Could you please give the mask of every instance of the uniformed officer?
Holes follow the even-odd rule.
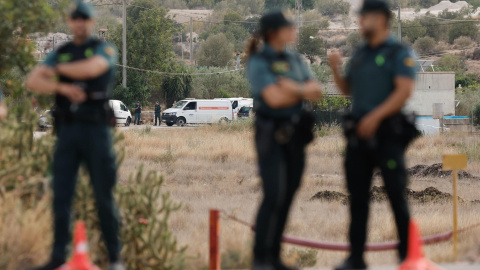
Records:
[[[159,101],[156,101],[155,108],[155,127],[157,124],[157,118],[158,120],[158,124],[160,127],[161,123],[161,118],[160,116],[162,107],[161,106],[159,103]]]
[[[248,63],[248,76],[255,105],[256,117],[255,125],[256,129],[255,139],[260,173],[262,180],[264,197],[257,214],[253,269],[260,270],[289,269],[281,263],[280,256],[281,238],[286,224],[290,205],[299,186],[303,172],[305,160],[305,147],[313,138],[312,130],[315,119],[302,109],[303,100],[318,100],[321,96],[320,85],[314,79],[304,61],[297,52],[286,50],[286,45],[296,44],[296,30],[292,22],[286,19],[282,12],[272,12],[262,17],[260,21],[260,31],[254,35],[247,49],[249,58]],[[259,49],[260,41],[264,43],[263,47]]]
[[[408,142],[414,138],[409,136],[415,128],[401,110],[414,89],[415,63],[411,51],[391,36],[389,23],[391,15],[390,7],[387,0],[365,0],[360,11],[360,31],[366,42],[355,51],[346,68],[345,76],[341,75],[339,69],[341,58],[336,52],[330,56],[329,62],[339,89],[346,95],[352,96],[352,114],[345,119],[344,127],[348,141],[345,164],[348,189],[351,195],[350,210],[351,214],[350,235],[351,248],[349,258],[336,270],[351,269],[365,269],[366,265],[363,258],[369,209],[369,193],[374,168],[379,167],[382,173],[385,187],[393,209],[400,240],[399,255],[401,260],[405,259],[407,251],[408,225],[410,217],[408,206],[404,193],[407,183],[404,155]]]
[[[53,166],[53,186],[54,240],[51,261],[36,270],[55,270],[65,263],[67,255],[66,247],[70,240],[70,225],[71,207],[79,166],[83,162],[89,171],[104,240],[109,253],[111,270],[125,269],[120,260],[119,222],[112,191],[116,183],[116,159],[112,147],[112,139],[111,126],[114,122],[113,113],[107,104],[111,95],[118,52],[114,46],[91,36],[95,22],[93,18],[94,12],[92,4],[78,1],[68,20],[68,24],[74,36],[73,41],[62,46],[48,56],[44,63],[35,68],[27,79],[27,87],[36,92],[46,94],[55,94],[54,114],[56,126],[57,140]]]
[[[141,113],[142,107],[139,100],[138,102],[137,100],[137,104],[133,107],[135,116],[134,117],[134,125],[139,125],[140,123]]]

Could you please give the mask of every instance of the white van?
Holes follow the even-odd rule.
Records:
[[[253,107],[253,98],[248,98],[238,97],[236,98],[217,98],[214,100],[228,100],[232,103],[232,107],[234,114],[234,119],[237,119],[237,115],[239,111],[242,107]]]
[[[165,122],[167,126],[171,126],[176,123],[179,126],[183,126],[186,124],[196,124],[228,122],[233,120],[233,115],[232,104],[227,100],[214,100],[187,99],[179,101],[170,108],[164,111],[162,115],[162,122]]]
[[[132,117],[131,113],[126,105],[122,102],[118,100],[109,100],[109,104],[113,111],[117,122],[117,124],[122,124],[126,126],[129,126],[132,121]]]

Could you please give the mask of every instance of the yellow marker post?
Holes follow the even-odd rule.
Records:
[[[452,170],[453,180],[453,248],[454,256],[457,257],[457,248],[458,236],[457,232],[458,228],[458,192],[457,188],[458,182],[458,170],[465,169],[467,168],[467,154],[462,154],[460,155],[443,155],[443,170]]]

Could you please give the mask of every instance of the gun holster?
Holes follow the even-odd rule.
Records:
[[[357,143],[362,141],[371,147],[376,147],[380,140],[396,139],[406,147],[412,142],[421,134],[417,129],[415,124],[416,120],[416,115],[412,113],[411,114],[399,113],[386,119],[382,122],[373,138],[368,140],[363,140],[358,137],[356,132],[357,124],[359,123],[360,119],[351,114],[348,114],[343,117],[342,125],[345,137],[346,137],[349,143]]]

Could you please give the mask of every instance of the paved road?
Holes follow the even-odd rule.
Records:
[[[476,264],[474,264],[476,265],[456,263],[458,264],[449,264],[441,265],[441,269],[448,270],[478,270],[480,269],[480,265]],[[375,266],[377,267],[372,267],[368,269],[370,270],[395,270],[399,267],[397,266]],[[321,269],[310,268],[304,270],[332,270],[332,268],[323,268]],[[420,270],[425,270],[423,269],[417,269]]]
[[[183,127],[179,127],[175,125],[169,127],[164,124],[160,125],[162,126],[156,126],[150,125],[153,131],[153,129],[167,129],[186,128],[194,128],[200,126],[198,125],[187,125]],[[139,129],[143,129],[148,125],[131,125],[127,127],[123,126],[118,126],[119,131],[120,130]]]

